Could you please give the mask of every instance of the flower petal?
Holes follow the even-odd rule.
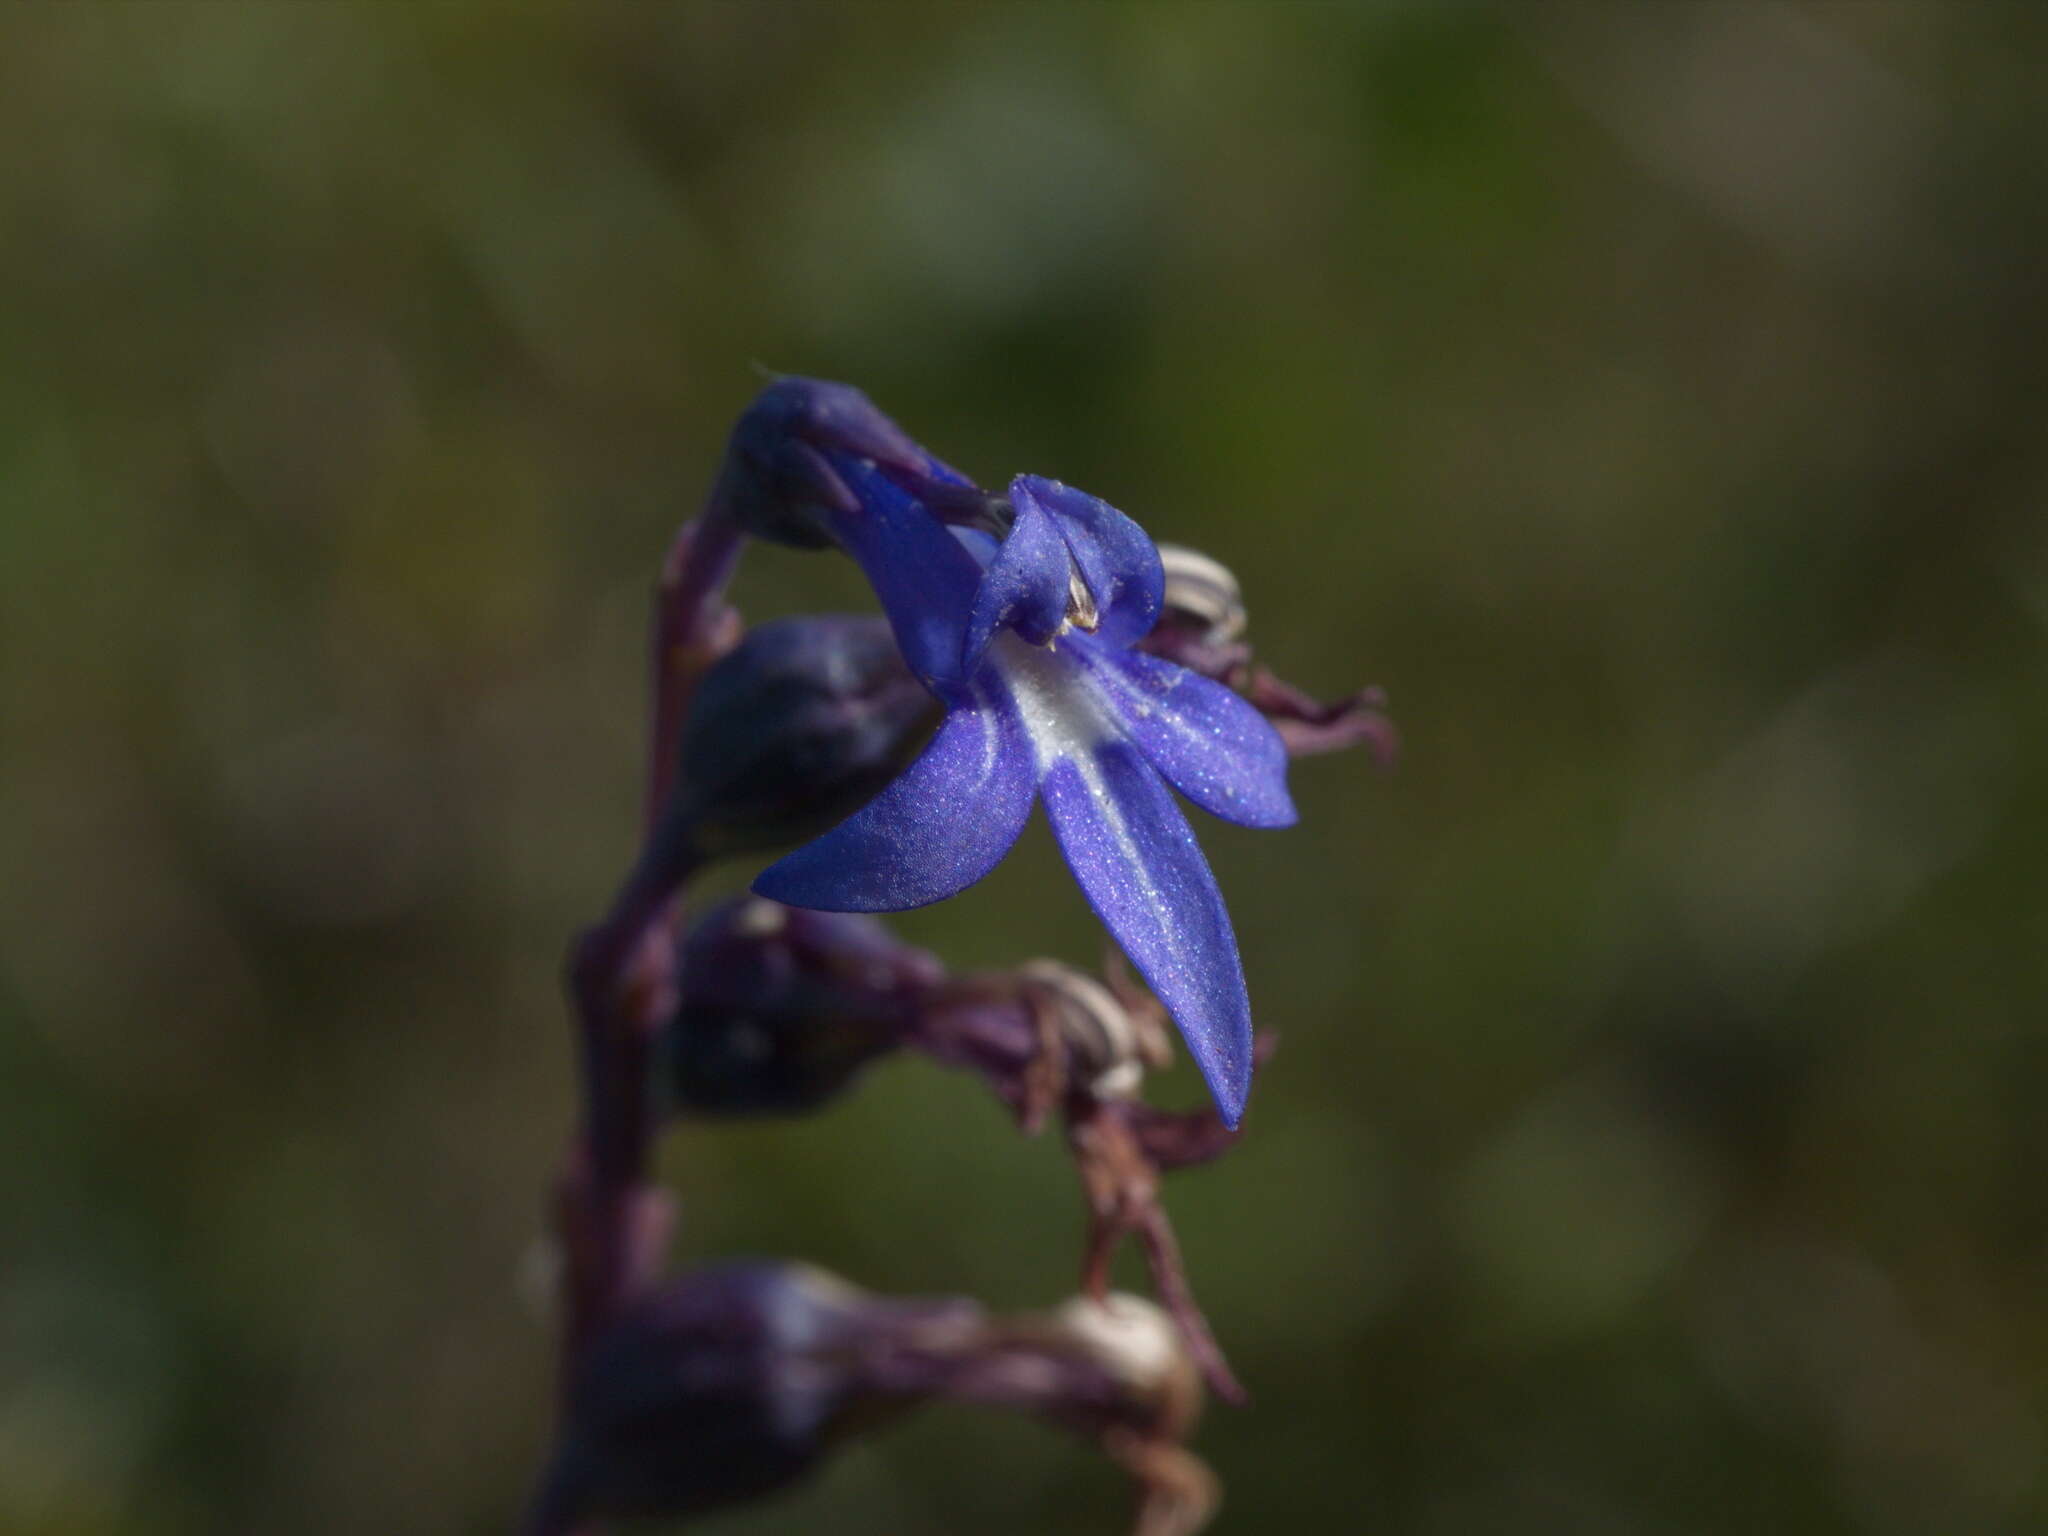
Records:
[[[1288,753],[1279,733],[1259,711],[1227,686],[1146,654],[1070,638],[1061,644],[1083,659],[1092,683],[1109,701],[1119,721],[1153,766],[1186,797],[1211,814],[1243,826],[1270,828],[1291,826],[1299,819],[1286,784]]]
[[[1108,645],[1129,646],[1150,632],[1161,608],[1164,583],[1163,568],[1156,548],[1139,524],[1102,500],[1052,480],[1032,475],[1019,475],[1011,482],[1010,497],[1021,521],[1027,507],[1042,509],[1055,519],[1100,614],[1098,636]]]
[[[1007,700],[977,689],[968,703],[953,709],[918,759],[863,808],[833,830],[779,860],[753,882],[755,893],[795,906],[833,911],[898,911],[930,904],[955,894],[988,874],[1015,842],[1029,814],[1037,775],[1031,745]]]
[[[889,619],[906,662],[926,684],[951,701],[962,693],[961,644],[963,627],[982,574],[972,555],[912,496],[866,461],[833,456],[830,463],[861,504],[856,510],[832,513],[832,525],[844,546],[862,568]]]
[[[1054,831],[1089,903],[1172,1014],[1228,1126],[1237,1125],[1249,1089],[1253,1046],[1248,999],[1236,943],[1218,888],[1185,819],[1155,772],[1129,744],[1112,741],[1052,763],[1040,786]]]
[[[1067,545],[1053,518],[1034,504],[1018,504],[1014,523],[982,577],[966,630],[962,660],[963,675],[972,675],[997,628],[1010,627],[1033,645],[1043,645],[1058,634],[1066,618],[1071,582],[1072,563]]]

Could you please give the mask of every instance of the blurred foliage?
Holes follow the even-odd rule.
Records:
[[[1236,913],[1260,1019],[1284,1032],[1237,1155],[1170,1191],[1200,1289],[1257,1402],[1205,1427],[1235,1531],[1994,1533],[2048,1524],[2048,1118],[2048,930],[2039,864],[2048,839],[2048,392],[2048,10],[1947,0],[1693,6],[560,4],[12,6],[0,21],[0,1532],[500,1532],[543,1443],[551,1347],[517,1291],[571,1106],[558,959],[629,853],[640,771],[644,597],[669,532],[701,495],[758,364],[857,381],[925,443],[981,477],[1056,473],[1237,567],[1265,659],[1319,690],[1387,683],[1410,748],[1391,780],[1346,757],[1300,765],[1300,832],[1203,831]],[[1080,1207],[1055,1147],[1020,1142],[968,1081],[905,1065],[823,1118],[673,1136],[685,1255],[801,1254],[870,1285],[1044,1305],[1072,1285]],[[737,1533],[1114,1530],[1117,1478],[1050,1434],[971,1416],[928,1418],[851,1455],[808,1493],[720,1523]],[[1094,955],[1098,934],[1040,832],[984,887],[901,925],[961,965]],[[742,574],[750,614],[870,605],[846,562],[763,550]]]

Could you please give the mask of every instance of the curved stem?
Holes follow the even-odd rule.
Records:
[[[648,1182],[656,1126],[653,1100],[654,1056],[660,1029],[676,1005],[674,935],[682,891],[700,863],[686,827],[672,814],[679,729],[704,670],[738,640],[739,620],[721,596],[738,559],[741,536],[716,498],[703,516],[681,530],[667,557],[656,594],[652,634],[649,762],[644,846],[603,919],[580,936],[570,952],[566,981],[575,1014],[581,1096],[580,1122],[556,1191],[555,1222],[564,1260],[561,1390],[564,1402],[585,1347],[652,1278],[672,1225],[670,1201]],[[530,1536],[557,1536],[579,1527],[569,1500],[551,1471],[536,1493],[523,1523]]]
[[[649,760],[645,821],[650,831],[657,826],[673,792],[679,735],[697,683],[708,666],[738,641],[738,614],[721,599],[736,563],[743,537],[716,500],[705,515],[681,529],[665,560],[656,594],[651,647],[651,684]]]

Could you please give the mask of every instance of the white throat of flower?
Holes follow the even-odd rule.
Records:
[[[1093,759],[1095,748],[1124,734],[1085,673],[1076,662],[1058,655],[1055,647],[1035,648],[1008,631],[997,634],[989,645],[988,660],[1006,686],[1032,745],[1040,777],[1057,761],[1075,762],[1095,790]]]
[[[1076,660],[1059,655],[1057,646],[1034,648],[1013,634],[1003,632],[992,643],[988,654],[1031,740],[1041,780],[1055,763],[1065,762],[1076,771],[1092,800],[1101,826],[1115,846],[1118,859],[1159,914],[1172,911],[1152,858],[1134,835],[1123,806],[1105,780],[1100,748],[1129,738],[1091,676]],[[1161,923],[1159,933],[1168,963],[1178,970],[1191,967],[1185,932],[1170,918]]]

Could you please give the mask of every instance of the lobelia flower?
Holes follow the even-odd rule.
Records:
[[[1038,475],[1017,476],[1005,502],[985,495],[913,444],[854,389],[788,378],[771,386],[734,432],[740,491],[774,513],[774,537],[814,544],[827,535],[859,563],[881,601],[906,662],[947,711],[925,751],[858,813],[764,871],[754,891],[790,905],[840,911],[899,911],[946,899],[989,873],[1019,837],[1035,799],[1043,799],[1053,831],[1090,904],[1175,1019],[1228,1125],[1241,1117],[1254,1059],[1249,1005],[1236,942],[1217,885],[1168,784],[1209,813],[1249,827],[1293,824],[1282,739],[1257,710],[1226,686],[1133,647],[1151,631],[1162,604],[1160,553],[1137,523],[1099,499]],[[759,507],[742,520],[763,531]]]

